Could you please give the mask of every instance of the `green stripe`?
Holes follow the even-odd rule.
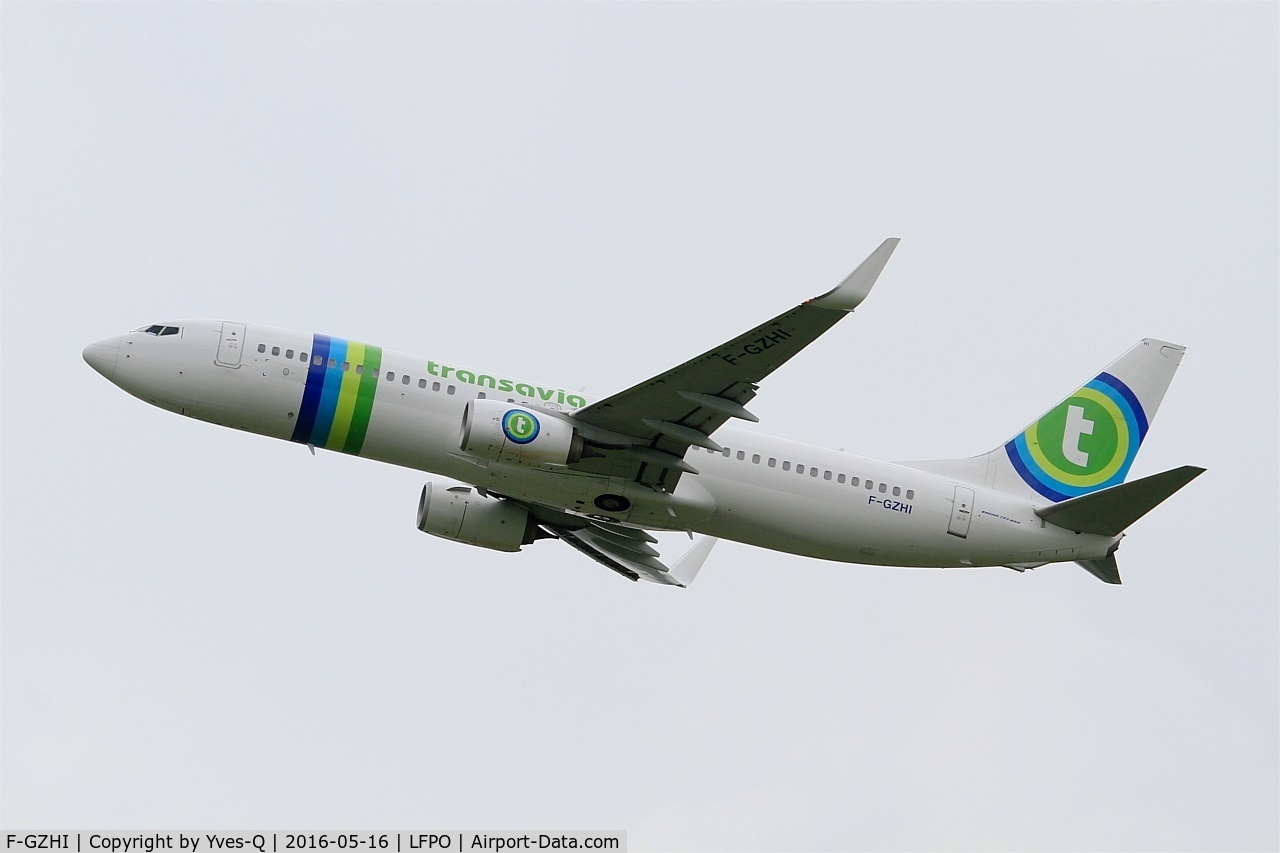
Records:
[[[382,352],[380,347],[365,345],[364,371],[361,377],[349,432],[342,450],[347,453],[360,454],[369,426],[378,379],[374,373],[380,369]]]

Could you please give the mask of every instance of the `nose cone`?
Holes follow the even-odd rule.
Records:
[[[119,349],[120,337],[112,338],[91,344],[84,348],[82,355],[85,361],[96,371],[109,380],[113,381],[116,368]]]

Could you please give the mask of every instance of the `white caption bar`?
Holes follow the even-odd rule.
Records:
[[[190,853],[303,853],[349,851],[364,853],[406,853],[424,851],[453,853],[569,850],[626,852],[626,831],[454,831],[425,832],[133,832],[73,832],[51,833],[4,831],[5,851],[51,851],[55,853],[156,853],[160,851],[184,851]]]

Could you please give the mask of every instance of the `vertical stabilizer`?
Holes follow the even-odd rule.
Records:
[[[1185,347],[1151,338],[1143,340],[1004,444],[985,455],[969,459],[903,463],[914,467],[1016,494],[1059,502],[1123,483],[1185,351]]]

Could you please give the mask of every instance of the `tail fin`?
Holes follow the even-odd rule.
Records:
[[[1012,493],[1061,502],[1123,483],[1185,351],[1183,346],[1145,338],[1097,375],[1004,444],[986,454],[970,459],[903,463],[910,466]]]

